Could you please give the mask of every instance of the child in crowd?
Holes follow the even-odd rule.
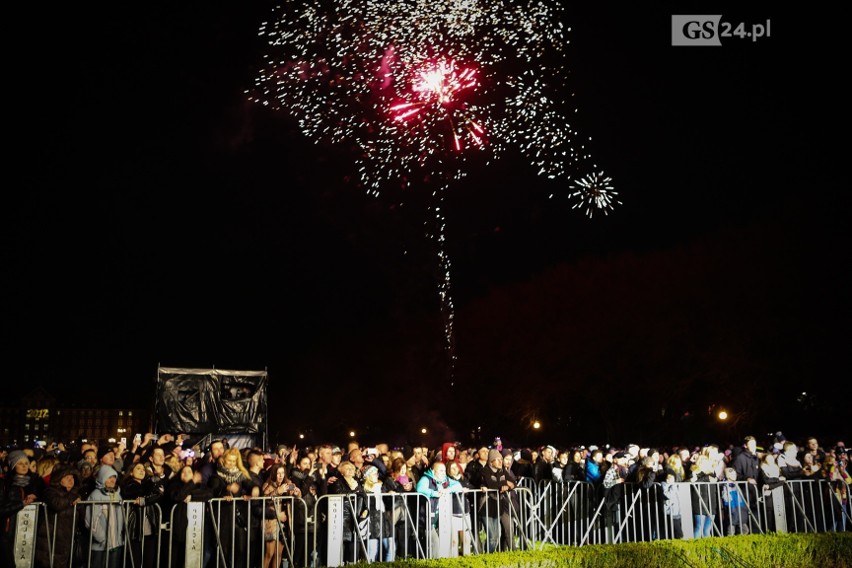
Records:
[[[726,509],[728,525],[727,530],[727,535],[742,534],[748,534],[749,530],[745,518],[747,514],[745,502],[736,482],[737,478],[736,470],[731,467],[727,467],[724,471],[726,480],[722,493],[724,505]]]

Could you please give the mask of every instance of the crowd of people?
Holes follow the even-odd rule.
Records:
[[[417,447],[391,448],[386,443],[364,448],[353,440],[343,448],[332,443],[302,448],[282,444],[273,450],[228,447],[228,440],[213,440],[202,448],[181,434],[145,435],[134,439],[131,445],[87,442],[70,449],[59,443],[48,447],[0,450],[0,461],[3,465],[0,516],[2,523],[2,566],[11,565],[16,513],[32,503],[43,503],[57,539],[71,541],[72,531],[79,530],[74,511],[81,503],[104,502],[106,506],[88,508],[85,517],[86,537],[75,537],[89,545],[82,551],[91,566],[121,566],[128,553],[157,567],[157,542],[162,520],[171,519],[173,565],[181,565],[187,518],[182,503],[215,501],[221,526],[219,535],[208,535],[205,556],[209,562],[214,554],[264,568],[280,566],[286,539],[277,528],[292,522],[293,531],[322,530],[322,518],[314,518],[315,505],[323,495],[358,496],[359,507],[344,509],[343,557],[387,561],[404,554],[415,555],[417,535],[404,534],[406,510],[380,496],[414,494],[430,499],[432,519],[422,519],[425,526],[437,528],[436,502],[444,495],[484,489],[480,500],[455,499],[453,507],[452,553],[471,553],[471,506],[487,533],[486,551],[514,548],[511,512],[519,507],[514,489],[521,484],[587,482],[605,499],[623,483],[656,484],[665,496],[679,483],[728,483],[722,492],[729,515],[737,514],[737,532],[748,532],[741,520],[748,495],[734,481],[747,482],[755,494],[771,498],[771,489],[789,480],[826,479],[836,498],[840,522],[829,529],[848,531],[850,514],[848,456],[842,440],[824,449],[814,437],[800,445],[778,433],[762,448],[751,435],[739,444],[659,449],[630,444],[623,448],[584,446],[557,449],[553,446],[507,448],[498,437],[492,444],[475,447],[449,441],[436,448]],[[35,566],[59,566],[70,566],[71,547],[48,546],[44,533],[36,541]],[[714,517],[713,499],[701,500],[701,491],[693,492],[699,502],[692,507],[694,537],[709,536]],[[239,553],[253,530],[264,544],[244,562]],[[310,540],[297,537],[292,555],[296,562],[312,556],[301,549]],[[277,497],[291,497],[305,503],[300,507],[283,507]],[[670,501],[665,513],[679,518]],[[678,520],[674,537],[683,537]],[[47,531],[49,523],[39,523],[39,531]]]

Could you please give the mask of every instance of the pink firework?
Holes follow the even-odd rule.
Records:
[[[440,59],[436,61],[428,61],[415,66],[409,75],[411,78],[401,95],[402,101],[390,106],[391,116],[394,121],[407,125],[417,118],[427,122],[446,121],[453,136],[453,146],[457,152],[463,149],[462,138],[466,136],[475,145],[480,146],[484,144],[484,129],[480,123],[468,116],[466,98],[478,85],[476,68],[458,65],[455,60]]]

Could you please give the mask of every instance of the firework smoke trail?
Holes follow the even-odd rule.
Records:
[[[318,143],[345,144],[354,148],[358,183],[373,197],[411,185],[435,185],[439,204],[451,182],[464,178],[471,155],[489,164],[513,148],[543,177],[569,180],[590,158],[567,117],[564,61],[567,29],[561,24],[562,7],[554,0],[285,0],[258,32],[270,45],[248,98],[292,115],[304,135]],[[452,303],[449,296],[450,262],[444,251],[444,217],[438,204],[432,207],[437,229],[426,233],[439,247],[438,257],[444,282],[439,286],[448,344],[452,346]]]

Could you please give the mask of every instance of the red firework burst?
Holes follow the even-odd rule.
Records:
[[[452,133],[454,147],[458,152],[463,149],[462,138],[466,136],[476,145],[484,145],[484,129],[481,124],[468,116],[466,98],[478,85],[476,68],[459,65],[453,60],[440,59],[433,61],[426,61],[414,66],[409,75],[410,79],[402,95],[403,100],[390,106],[392,120],[408,125],[415,119],[421,119],[425,121],[446,121]]]

